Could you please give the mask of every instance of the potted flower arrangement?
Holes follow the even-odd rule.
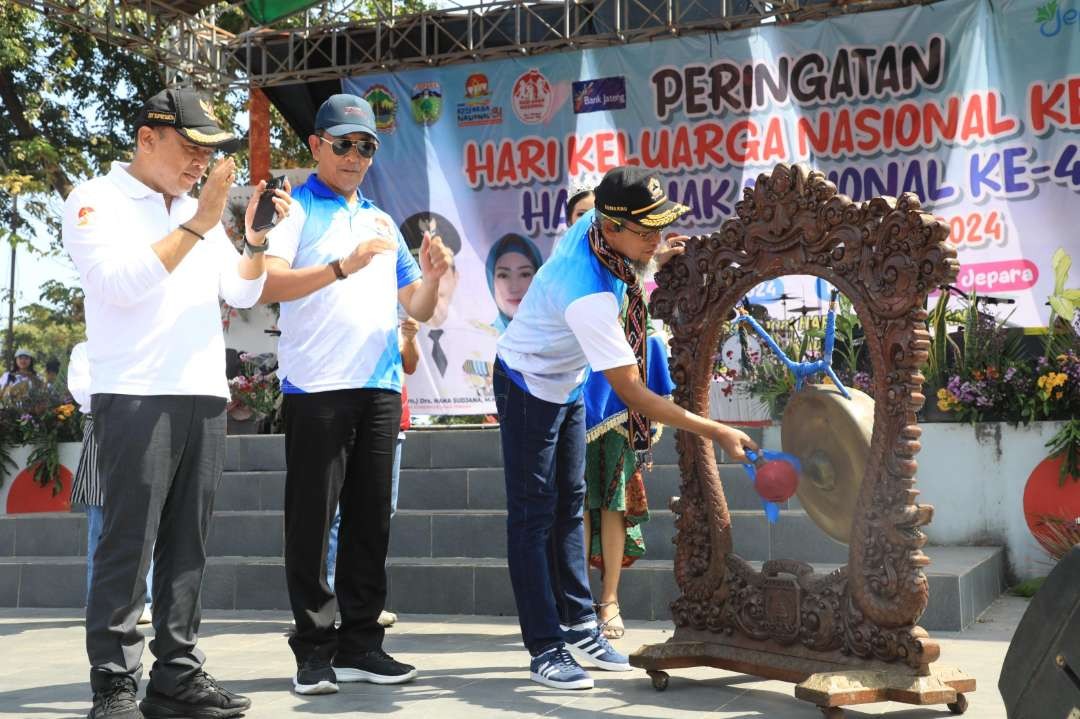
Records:
[[[273,428],[280,409],[281,399],[280,383],[276,373],[272,355],[251,355],[247,353],[239,353],[239,372],[228,380],[232,399],[227,408],[230,419],[238,421],[254,420],[258,433],[269,433]]]
[[[19,469],[13,457],[15,448],[26,444],[30,449],[26,464],[30,468],[33,481],[42,487],[50,487],[52,495],[56,496],[66,489],[64,479],[71,473],[61,464],[60,447],[63,442],[80,442],[82,438],[82,417],[65,391],[36,382],[24,382],[7,388],[0,397],[0,486],[6,473]]]
[[[772,352],[762,347],[743,324],[737,330],[740,351],[724,350],[715,357],[714,380],[721,386],[721,396],[743,393],[757,398],[768,407],[769,415],[775,420],[779,420],[795,388],[793,375]],[[871,376],[863,345],[863,331],[852,305],[845,297],[840,296],[835,316],[835,342],[833,364],[839,378],[846,385],[871,394]],[[780,324],[768,320],[765,326],[785,354],[795,362],[812,361],[819,358],[825,332],[822,318],[805,318]],[[829,382],[824,375],[812,381]],[[723,335],[730,336],[731,329]]]

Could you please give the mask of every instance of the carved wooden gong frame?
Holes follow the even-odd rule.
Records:
[[[633,664],[649,670],[658,689],[666,687],[664,668],[709,665],[766,677],[803,683],[795,694],[825,707],[887,699],[920,703],[948,703],[954,712],[966,705],[960,692],[974,690],[974,681],[952,670],[930,669],[940,649],[916,623],[928,604],[926,536],[919,528],[931,520],[933,508],[916,503],[915,477],[920,434],[915,412],[924,404],[922,367],[929,351],[925,304],[931,289],[954,280],[959,270],[955,252],[946,242],[949,227],[924,210],[914,194],[856,202],[843,195],[821,173],[802,166],[779,165],[769,174],[761,174],[717,233],[688,241],[685,253],[666,264],[658,274],[650,310],[672,330],[670,368],[678,404],[700,415],[707,415],[714,356],[722,328],[738,301],[760,282],[790,274],[814,275],[830,282],[850,299],[863,327],[873,372],[874,424],[870,453],[853,522],[847,566],[819,576],[809,564],[792,560],[769,560],[760,571],[732,552],[731,522],[711,442],[688,432],[676,432],[682,495],[671,502],[676,519],[675,575],[681,595],[671,605],[676,632],[668,643],[644,647],[630,657]],[[823,693],[805,679],[825,675],[832,689]]]

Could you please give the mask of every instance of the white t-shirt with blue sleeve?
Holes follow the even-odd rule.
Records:
[[[626,285],[601,263],[589,247],[588,232],[595,214],[590,210],[569,229],[552,256],[537,272],[513,320],[497,343],[498,355],[515,384],[539,399],[564,405],[578,399],[591,369],[596,372],[637,363],[619,320],[619,310],[626,292]]]
[[[392,218],[360,194],[353,206],[312,174],[304,184],[293,190],[290,214],[268,234],[268,254],[285,260],[294,269],[328,264],[349,254],[361,242],[381,237],[398,243],[397,252],[377,255],[362,270],[300,299],[282,302],[278,326],[282,333],[278,343],[279,375],[285,393],[304,393],[348,389],[383,389],[401,392],[403,373],[398,337],[398,290],[421,279],[421,272]]]

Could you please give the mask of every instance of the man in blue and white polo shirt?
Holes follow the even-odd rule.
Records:
[[[392,685],[416,676],[416,668],[396,661],[382,650],[384,630],[377,621],[386,599],[385,560],[388,546],[392,467],[401,411],[402,363],[398,338],[398,302],[417,320],[426,321],[434,312],[440,281],[450,267],[451,254],[438,237],[425,237],[416,264],[393,220],[358,191],[378,147],[374,115],[367,101],[351,95],[334,95],[320,107],[309,143],[318,170],[292,194],[294,213],[274,231],[262,302],[281,302],[279,353],[286,441],[285,554],[287,584],[297,631],[289,640],[298,665],[293,687],[300,694],[336,693],[338,682],[363,681]],[[334,595],[327,583],[326,564],[329,529],[339,502],[341,515]],[[343,620],[335,627],[338,608]]]
[[[650,391],[646,386],[645,315],[642,279],[661,242],[660,232],[689,209],[665,196],[659,178],[638,167],[619,167],[608,172],[595,190],[595,206],[567,231],[553,256],[539,270],[506,333],[500,338],[493,384],[499,414],[508,508],[508,562],[525,646],[531,654],[530,679],[545,685],[573,689],[592,688],[593,682],[574,657],[610,671],[629,671],[628,659],[609,644],[597,624],[585,563],[583,520],[585,452],[585,411],[581,391],[590,371],[601,371],[630,411],[628,433],[642,463],[649,461],[650,419],[712,438],[737,462],[755,445],[745,433],[696,415]],[[620,326],[619,315],[624,296],[628,301],[626,327]]]

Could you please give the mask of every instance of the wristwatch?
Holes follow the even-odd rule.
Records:
[[[337,280],[344,280],[347,276],[344,272],[341,266],[341,259],[334,259],[328,263],[334,273]]]
[[[265,252],[268,248],[268,239],[264,240],[263,244],[259,245],[250,244],[245,236],[244,245],[245,254],[252,255]]]

